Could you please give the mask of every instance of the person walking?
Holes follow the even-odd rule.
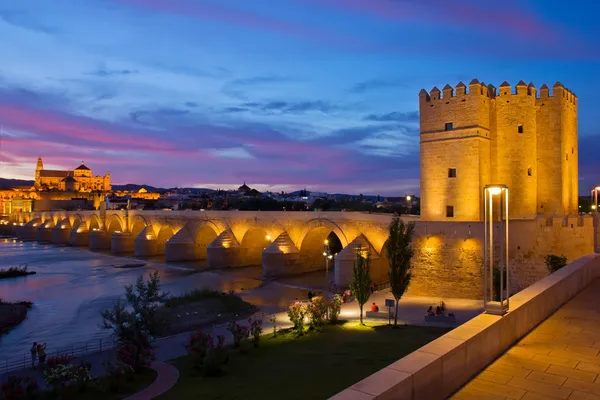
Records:
[[[33,342],[33,344],[30,350],[31,356],[31,361],[32,369],[36,368],[35,367],[35,363],[37,356],[37,343],[35,342]]]
[[[46,343],[42,344],[44,345],[38,344],[37,347],[37,351],[39,360],[39,364],[40,366],[44,364],[46,357],[46,353],[45,351],[46,347]]]

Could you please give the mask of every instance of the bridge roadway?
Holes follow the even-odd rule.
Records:
[[[450,398],[453,400],[484,399],[494,400],[515,399],[529,400],[554,399],[583,400],[600,400],[600,279],[596,279],[582,291],[486,368]]]
[[[15,234],[20,240],[34,240],[62,245],[87,246],[92,250],[110,250],[115,254],[133,254],[137,257],[149,257],[163,255],[168,263],[206,259],[210,268],[262,265],[264,276],[281,276],[325,269],[324,243],[332,233],[338,238],[343,249],[335,258],[335,283],[342,286],[349,282],[357,250],[361,248],[370,252],[372,260],[372,274],[375,281],[385,281],[387,270],[384,247],[392,215],[354,212],[269,212],[223,211],[171,211],[105,210],[101,209],[97,211],[61,211],[12,214],[9,225],[0,225],[5,230]],[[419,218],[409,217],[403,219],[412,220]]]

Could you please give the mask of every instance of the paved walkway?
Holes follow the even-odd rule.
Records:
[[[151,368],[157,372],[157,378],[151,385],[137,393],[125,399],[126,400],[148,400],[157,397],[170,389],[177,383],[179,376],[179,371],[172,365],[164,362],[156,361],[151,364]]]
[[[537,400],[546,399],[591,400],[600,400],[600,279],[597,279],[490,365],[451,398],[456,400],[477,399],[503,400],[508,399]]]

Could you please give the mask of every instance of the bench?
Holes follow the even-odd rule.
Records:
[[[377,312],[367,311],[366,312],[366,318],[383,319],[395,318],[394,317],[394,312],[392,311],[388,313],[387,311],[381,311],[381,310]]]
[[[456,320],[455,316],[439,315],[432,316],[428,315],[425,315],[425,322],[433,322],[442,323],[455,324]]]

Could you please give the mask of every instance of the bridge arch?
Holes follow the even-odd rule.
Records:
[[[304,225],[298,238],[297,245],[299,252],[299,260],[304,270],[309,271],[325,269],[327,261],[324,254],[327,245],[331,254],[335,255],[349,244],[347,237],[341,228],[334,222],[327,219],[318,218],[311,220]],[[330,267],[333,267],[333,260],[331,260]]]
[[[135,215],[132,220],[131,223],[131,227],[130,231],[132,236],[135,237],[141,233],[148,224],[146,220],[143,216],[137,215]]]
[[[247,265],[262,265],[262,251],[277,237],[271,237],[268,233],[266,229],[260,226],[251,226],[244,234],[240,243],[240,245],[244,250],[244,263]]]
[[[72,225],[70,220],[68,219],[70,218],[63,218],[55,225],[63,229],[71,229],[73,225]],[[64,227],[64,228],[61,227],[65,226]]]
[[[94,214],[90,216],[88,224],[88,228],[90,231],[95,230],[99,230],[103,228],[102,222],[98,216]],[[82,223],[85,223],[84,219],[81,219]]]
[[[165,246],[166,242],[172,237],[173,237],[176,232],[171,224],[166,224],[161,226],[156,236],[159,249],[159,254],[164,254]]]
[[[122,233],[124,229],[124,225],[122,220],[118,215],[114,214],[110,216],[110,217],[106,227],[106,231],[110,234],[111,234],[118,231]]]
[[[74,228],[78,226],[85,221],[83,217],[79,214],[75,214],[69,217],[69,218],[71,226]]]

